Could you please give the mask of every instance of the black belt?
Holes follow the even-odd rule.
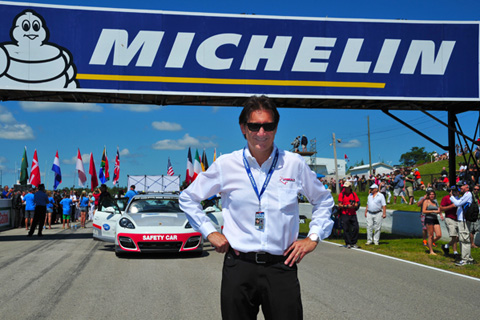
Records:
[[[246,252],[248,253],[239,252],[239,253],[238,257],[236,254],[232,249],[231,252],[234,257],[244,261],[251,262],[259,264],[271,264],[275,263],[284,262],[287,258],[286,256],[280,255],[273,255],[266,252]]]
[[[372,214],[376,214],[382,212],[382,210],[374,212],[371,211],[367,211]]]

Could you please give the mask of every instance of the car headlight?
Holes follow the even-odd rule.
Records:
[[[124,228],[135,229],[135,226],[134,225],[129,219],[125,218],[121,218],[121,220],[119,222],[120,226]]]
[[[190,229],[188,228],[192,228],[191,224],[189,223],[191,222],[187,222],[185,226],[185,228]]]

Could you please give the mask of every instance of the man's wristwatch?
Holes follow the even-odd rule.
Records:
[[[317,243],[319,243],[320,240],[318,235],[314,233],[311,234],[307,237],[311,238],[309,239]]]

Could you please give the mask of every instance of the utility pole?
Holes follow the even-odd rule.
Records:
[[[369,116],[367,116],[368,135],[368,140],[369,158],[369,167],[370,175],[374,174],[373,173],[372,167],[371,154],[370,134],[370,127],[369,120]]]
[[[333,142],[334,160],[335,170],[336,188],[336,193],[339,194],[339,186],[338,171],[337,160],[336,145],[337,139],[336,141],[335,133],[332,134],[333,138]],[[340,138],[338,142],[341,142]]]

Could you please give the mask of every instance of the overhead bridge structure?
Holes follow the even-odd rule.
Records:
[[[423,112],[448,130],[448,144],[442,144],[416,131],[441,148],[455,155],[455,139],[474,148],[475,138],[464,134],[456,115],[468,111],[480,111],[480,67],[479,21],[406,21],[265,16],[193,13],[81,7],[5,2],[0,2],[0,101],[37,101],[172,105],[239,106],[251,95],[268,95],[282,108],[344,109],[379,110],[415,131],[413,127],[391,112],[397,110],[413,110]],[[431,110],[448,112],[448,121],[444,122],[432,115]],[[450,157],[450,181],[455,181],[455,157]]]

